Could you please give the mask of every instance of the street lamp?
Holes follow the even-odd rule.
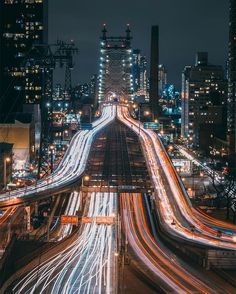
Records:
[[[5,159],[4,157],[4,182],[3,180],[4,184],[4,189],[6,189],[7,181],[7,174],[6,176],[7,170],[7,162],[8,164],[11,160],[10,157],[6,157]]]
[[[88,182],[90,180],[90,176],[88,175],[86,175],[82,177],[82,189],[84,185],[84,182]]]
[[[89,113],[89,117],[90,123],[91,125],[92,119],[92,105],[89,105],[89,111],[90,109]]]
[[[51,166],[51,173],[53,173],[53,157],[54,145],[50,145],[49,147],[50,151]]]
[[[133,107],[134,109],[138,108],[138,113],[139,127],[139,134],[140,136],[140,131],[141,123],[140,119],[141,115],[141,108],[139,102],[138,104],[134,104]]]
[[[171,153],[174,149],[174,148],[171,144],[168,149]]]
[[[149,116],[150,115],[150,111],[145,111],[145,114],[144,112],[145,116]]]
[[[172,125],[172,129],[174,133],[173,138],[175,141],[177,138],[177,127],[174,125]]]

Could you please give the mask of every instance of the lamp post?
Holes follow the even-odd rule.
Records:
[[[164,128],[163,123],[160,123],[161,130],[160,133],[162,136],[164,133]]]
[[[89,115],[90,113],[89,117],[90,123],[92,122],[92,105],[90,105],[89,110],[90,108]]]
[[[177,127],[174,125],[172,125],[173,135],[173,140],[174,142],[177,138]]]
[[[138,115],[139,125],[138,132],[140,136],[141,121],[140,122],[141,118],[141,108],[139,102],[138,104],[134,104],[133,107],[135,109],[139,108],[138,109]]]
[[[138,105],[138,113],[139,127],[139,137],[140,135],[141,121],[141,108],[139,103]]]
[[[78,113],[79,115],[79,129],[81,130],[82,119],[82,115],[83,113],[81,109]]]
[[[88,175],[86,175],[82,177],[82,189],[84,186],[84,182],[88,182],[90,180],[90,176]]]
[[[53,157],[54,145],[50,145],[49,147],[50,151],[50,160],[51,162],[50,161],[51,165],[51,173],[53,173]]]
[[[4,157],[4,173],[3,171],[4,177],[3,181],[4,183],[4,189],[6,189],[7,181],[7,162],[8,164],[11,160],[10,157],[6,157],[5,159]]]

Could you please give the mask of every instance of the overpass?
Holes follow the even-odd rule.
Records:
[[[85,291],[95,291],[98,284],[100,294],[103,290],[108,293],[114,284],[111,267],[117,267],[117,263],[114,259],[114,253],[126,252],[128,243],[136,255],[152,274],[154,281],[157,276],[162,285],[163,290],[180,292],[217,293],[216,287],[204,281],[204,278],[180,260],[161,244],[158,234],[150,231],[151,218],[143,203],[145,194],[149,194],[150,201],[157,217],[162,231],[170,240],[198,248],[206,248],[210,253],[210,260],[215,262],[217,255],[217,250],[229,251],[232,259],[236,250],[236,227],[213,219],[207,218],[194,210],[182,183],[175,170],[158,135],[150,130],[146,130],[141,122],[133,118],[132,105],[131,44],[130,30],[127,26],[125,37],[108,37],[105,25],[101,39],[101,48],[98,102],[102,111],[100,118],[93,122],[91,130],[83,130],[76,133],[72,139],[63,159],[56,170],[48,177],[38,181],[36,185],[14,191],[0,195],[0,207],[18,205],[33,202],[63,192],[70,192],[80,183],[85,171],[90,177],[88,183],[80,188],[80,196],[85,202],[83,214],[84,220],[88,217],[88,223],[82,222],[79,234],[70,246],[61,252],[55,252],[51,260],[45,262],[25,276],[23,281],[15,285],[16,293],[29,290],[34,291],[36,282],[40,289],[54,289],[56,294],[71,287]],[[107,217],[109,221],[114,213],[116,220],[113,224],[101,223],[100,229],[96,217]],[[75,252],[84,257],[78,261],[72,256]],[[76,199],[68,205],[79,207]],[[67,268],[67,260],[70,256],[70,269]],[[44,277],[38,281],[37,272]],[[76,209],[68,209],[76,214]],[[98,276],[98,280],[93,280],[93,276]],[[88,252],[92,257],[87,260]],[[62,272],[55,270],[58,266]],[[91,251],[86,247],[89,243]],[[226,228],[231,234],[225,233]],[[84,282],[83,273],[87,278]]]

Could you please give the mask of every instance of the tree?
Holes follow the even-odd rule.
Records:
[[[236,220],[236,191],[236,180],[235,176],[231,175],[226,175],[224,180],[219,180],[214,171],[210,176],[212,180],[212,184],[214,189],[215,190],[217,195],[216,199],[217,207],[218,209],[222,207],[223,204],[225,208],[226,206],[226,219],[229,220],[230,216],[230,211],[231,209],[234,214],[234,223]]]

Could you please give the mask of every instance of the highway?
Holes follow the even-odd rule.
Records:
[[[100,224],[96,224],[96,216],[114,217],[117,212],[117,205],[116,201],[117,195],[114,193],[92,193],[86,196],[90,199],[88,211],[86,217],[92,218],[92,222],[83,224],[76,240],[68,247],[64,250],[58,253],[23,277],[12,289],[12,293],[33,293],[52,293],[56,294],[87,293],[110,293],[117,286],[113,284],[117,282],[114,273],[115,264],[114,264],[116,248],[116,231],[114,225]]]
[[[139,193],[122,193],[120,199],[121,205],[121,210],[124,230],[130,245],[137,256],[154,274],[159,280],[159,285],[165,292],[186,293],[223,293],[224,289],[220,289],[209,281],[203,275],[194,270],[175,255],[165,246],[164,246],[160,240],[155,240],[151,234],[150,231],[146,216],[149,214],[145,211],[143,203],[145,196]]]
[[[0,248],[4,249],[4,250],[14,233],[16,233],[20,234],[22,231],[24,224],[24,218],[23,220],[24,212],[24,208],[16,207],[13,206],[6,209],[3,214],[0,218]]]
[[[201,167],[201,169],[205,171],[205,173],[212,177],[214,177],[216,181],[221,182],[222,180],[222,176],[220,172],[214,170],[205,164],[203,163],[198,159],[188,152],[188,149],[182,146],[178,145],[174,145],[177,150],[185,157],[190,160],[197,166]]]
[[[82,197],[81,193],[79,193],[76,191],[75,191],[71,193],[67,206],[64,213],[66,215],[76,215],[78,210],[79,210],[81,197]],[[59,231],[57,234],[56,240],[59,241],[65,238],[71,234],[73,227],[73,225],[71,224],[66,224],[61,226]]]
[[[197,158],[190,153],[187,148],[184,147],[179,145],[175,145],[175,147],[181,154],[203,170],[210,178],[214,178],[217,184],[218,181],[219,185],[223,181],[222,176],[220,172],[214,170],[208,166],[203,163]],[[217,220],[205,214],[201,211],[194,208],[193,208],[195,215],[205,223],[209,225],[224,231],[231,231],[236,234],[236,225],[226,223],[222,221]],[[229,193],[234,193],[234,191],[233,191]]]
[[[105,105],[103,109],[102,116],[94,123],[92,131],[80,131],[73,138],[67,151],[60,164],[53,174],[45,179],[40,180],[36,186],[30,187],[26,190],[21,189],[1,196],[0,201],[6,201],[23,198],[35,200],[42,193],[47,194],[56,191],[60,191],[76,182],[85,170],[92,143],[97,134],[117,117],[123,123],[136,133],[139,137],[146,163],[154,189],[153,199],[160,223],[164,232],[177,241],[184,241],[206,247],[236,250],[236,239],[235,234],[229,235],[223,231],[219,237],[218,230],[218,224],[221,229],[224,223],[200,215],[192,206],[184,187],[171,162],[159,137],[153,131],[144,129],[142,124],[131,117],[128,107],[120,105]],[[23,277],[14,287],[13,293],[105,293],[109,293],[114,287],[114,276],[116,245],[116,237],[114,225],[103,224],[97,225],[96,216],[113,216],[117,214],[116,203],[117,194],[113,193],[93,193],[87,195],[90,199],[88,211],[84,216],[93,221],[82,224],[78,238],[66,248],[49,259]],[[162,244],[153,239],[148,227],[140,193],[133,197],[126,197],[122,196],[121,211],[123,222],[126,226],[126,230],[130,245],[143,262],[162,282],[166,290],[181,293],[217,293],[216,289],[208,284],[201,276],[181,261]],[[74,214],[78,209],[81,195],[73,191],[65,214]],[[71,233],[72,225],[66,225],[60,232],[60,240],[66,237]]]
[[[56,191],[60,191],[76,182],[81,176],[85,169],[91,145],[97,133],[114,120],[116,115],[116,106],[112,105],[104,105],[101,117],[93,123],[93,130],[83,130],[76,133],[72,139],[70,144],[61,162],[56,170],[49,176],[43,179],[39,180],[35,186],[30,186],[26,188],[20,189],[0,195],[0,204],[5,203],[6,205],[11,202],[17,204],[21,201],[21,198],[26,199],[31,199],[43,194],[48,194],[48,192],[52,193]]]
[[[155,190],[155,201],[161,223],[166,232],[177,238],[201,245],[236,250],[236,238],[234,234],[230,235],[223,233],[219,236],[217,230],[211,227],[215,227],[215,223],[210,226],[204,223],[204,220],[200,219],[195,215],[189,198],[182,183],[175,170],[170,160],[160,139],[153,131],[144,129],[142,124],[130,116],[128,108],[124,106],[117,106],[117,115],[119,120],[132,129],[138,134],[141,142],[146,160]]]
[[[0,219],[0,225],[7,221],[15,212],[17,208],[18,207],[9,207],[11,208],[7,208],[1,216]]]

